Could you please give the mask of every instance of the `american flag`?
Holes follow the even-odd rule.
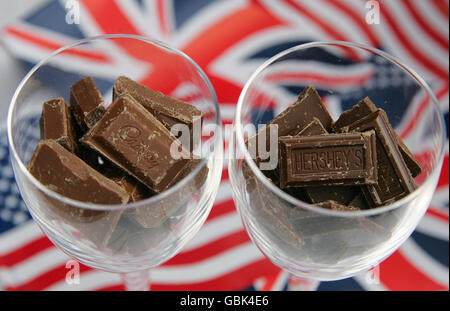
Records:
[[[328,40],[354,41],[379,48],[398,57],[424,77],[435,93],[444,112],[447,129],[449,125],[449,2],[445,0],[379,0],[379,24],[366,23],[369,0],[322,0],[318,1],[282,0],[75,0],[80,9],[80,24],[66,23],[66,0],[54,0],[23,19],[9,25],[2,30],[2,40],[11,53],[26,66],[30,67],[56,49],[76,40],[100,34],[119,33],[136,34],[158,39],[185,52],[206,72],[217,93],[224,125],[232,123],[236,103],[242,88],[251,73],[268,58],[285,49],[306,42]],[[270,262],[250,241],[235,210],[226,165],[218,195],[210,215],[200,231],[177,256],[151,271],[152,290],[284,290],[288,288],[288,275]],[[16,185],[10,164],[5,129],[0,127],[0,286],[7,290],[123,290],[120,276],[81,266],[81,278],[78,286],[65,281],[68,257],[53,246],[32,221]],[[446,152],[441,177],[430,207],[414,233],[397,251],[369,273],[362,273],[346,280],[320,283],[319,290],[449,290],[449,158],[447,137]],[[303,88],[306,80],[315,82],[320,92],[328,86],[340,89],[345,96],[336,114],[348,108],[365,94],[376,98],[378,85],[391,85],[392,93],[396,91],[396,79],[403,78],[387,66],[384,76],[378,76],[376,85],[366,85],[361,94],[360,86],[370,74],[370,68],[356,68],[353,62],[362,56],[345,50],[349,62],[338,69],[354,72],[354,77],[343,79],[330,68],[313,77],[305,75],[301,68],[296,68],[291,74],[275,75],[271,79],[283,82],[287,91],[295,95]],[[73,55],[74,65],[87,67],[103,93],[111,92],[108,87],[116,77],[105,69],[109,64],[120,62],[115,53],[119,49],[136,62],[137,67],[150,61],[143,55],[133,55],[122,45],[115,50],[99,49]],[[399,124],[394,125],[406,142],[420,130],[415,127],[427,105],[420,97],[413,99],[416,113],[406,114]],[[141,82],[152,78],[152,73],[143,72]],[[271,119],[276,111],[264,111],[264,118]],[[101,61],[99,65],[89,67],[92,59]],[[59,75],[58,69],[54,68],[48,75]],[[326,55],[332,65],[334,60],[332,54]],[[417,157],[426,156],[416,149]]]

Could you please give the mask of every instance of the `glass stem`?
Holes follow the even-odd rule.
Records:
[[[125,288],[128,291],[149,291],[150,289],[150,282],[149,271],[145,270],[140,270],[142,271],[137,271],[133,272],[125,273],[122,274],[122,278],[124,282]]]
[[[291,291],[316,291],[320,283],[320,281],[312,279],[293,276],[291,275],[288,282],[288,290]]]

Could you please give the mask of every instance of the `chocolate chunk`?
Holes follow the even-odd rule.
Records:
[[[361,191],[359,186],[319,186],[315,187],[307,187],[303,188],[306,195],[309,201],[313,203],[317,203],[330,200],[338,203],[342,205],[348,205],[355,196],[357,194],[361,192]]]
[[[152,228],[158,226],[169,217],[183,214],[189,201],[199,189],[203,186],[206,181],[209,170],[205,164],[196,175],[176,191],[152,205],[139,207],[134,210],[132,217],[144,228]],[[189,162],[183,169],[169,187],[179,182],[195,169],[201,163],[200,159],[196,159]]]
[[[355,105],[350,109],[342,112],[337,121],[335,121],[333,125],[333,129],[337,132],[339,132],[341,128],[347,126],[376,111],[377,108],[370,99],[369,97],[365,97],[365,98],[361,100]]]
[[[96,123],[103,115],[105,112],[104,102],[100,92],[96,86],[92,77],[88,76],[71,85],[70,94],[70,106],[76,121],[83,132],[84,132],[93,127]]]
[[[254,212],[256,217],[260,218],[263,225],[267,230],[271,231],[274,235],[291,242],[300,245],[304,242],[293,227],[292,224],[292,220],[289,218],[292,207],[283,201],[270,191],[258,180],[256,176],[252,175],[246,179],[246,186],[250,199],[250,204]]]
[[[251,154],[252,157],[258,165],[262,162],[260,153],[258,155],[258,146],[259,140],[263,138],[261,134],[265,130],[266,148],[270,145],[270,140],[269,129],[272,124],[278,127],[278,135],[279,137],[283,136],[296,135],[306,127],[310,123],[314,120],[314,118],[318,119],[326,130],[330,130],[333,123],[332,117],[324,106],[320,97],[316,90],[313,86],[308,86],[299,94],[297,101],[269,122],[254,135],[248,139],[247,144],[250,153],[256,152],[255,154]],[[272,170],[276,168],[273,166]]]
[[[338,202],[339,204],[346,205],[353,199],[356,194],[360,192],[359,186],[318,186],[316,187],[307,187],[303,188],[305,195],[307,198],[307,202],[316,203],[329,200]],[[298,136],[324,135],[328,134],[325,129],[316,117],[312,122],[297,135]]]
[[[348,206],[360,209],[361,210],[369,209],[370,207],[367,202],[367,201],[362,193],[358,193],[348,204]]]
[[[345,127],[351,124],[376,111],[377,109],[371,100],[367,97],[359,102],[349,110],[343,112],[337,121],[333,125],[333,129],[337,132],[341,131]],[[395,140],[398,147],[404,160],[408,167],[413,177],[420,175],[423,171],[422,167],[408,148],[403,141],[394,130],[390,127]]]
[[[50,139],[54,140],[71,152],[75,152],[77,148],[76,140],[74,130],[72,124],[71,114],[63,98],[57,98],[47,101],[43,105],[40,121],[40,135],[42,140]]]
[[[356,185],[359,184],[368,184],[375,183],[377,179],[375,141],[375,134],[372,130],[362,133],[334,134],[309,136],[279,137],[280,147],[280,188],[298,186]]]
[[[91,130],[82,137],[81,141],[107,158],[116,165],[157,193],[164,191],[190,160],[190,153],[184,149],[176,138],[146,109],[130,96],[126,95],[117,99]],[[175,160],[171,154],[171,150],[178,150],[180,158]]]
[[[328,131],[331,129],[333,123],[333,119],[323,104],[321,99],[315,88],[312,86],[307,86],[298,97],[297,101],[267,124],[278,124],[279,136],[296,135],[314,120],[314,118],[318,119],[324,128]]]
[[[193,130],[196,125],[200,128],[203,118],[203,112],[199,110],[194,106],[182,101],[151,89],[125,76],[121,76],[115,80],[113,88],[113,100],[122,95],[127,94],[131,96],[149,111],[162,123],[170,130],[175,124],[183,124],[188,125],[191,135],[190,151],[198,142],[198,138],[193,138]]]
[[[338,211],[359,211],[359,208],[356,207],[343,205],[335,201],[331,200],[327,200],[319,203],[316,203],[315,205],[320,207]]]
[[[296,135],[294,136],[305,136],[320,135],[324,135],[328,134],[327,130],[324,127],[320,121],[320,120],[314,117],[312,122],[310,123],[302,130]]]
[[[147,187],[133,177],[124,172],[122,169],[115,167],[111,162],[104,163],[99,169],[101,173],[106,177],[113,181],[124,189],[128,193],[130,197],[129,202],[132,203],[148,198],[156,194]]]
[[[52,140],[45,140],[40,142],[29,164],[28,169],[33,176],[52,190],[66,197],[83,202],[88,202],[98,204],[124,204],[128,202],[129,196],[123,189],[116,184],[93,169],[80,159],[57,143]]]
[[[378,110],[348,126],[349,131],[361,131],[374,130],[376,133],[376,152],[378,172],[377,183],[372,185],[366,185],[362,187],[363,193],[371,206],[374,207],[385,205],[392,203],[407,195],[416,189],[416,185],[397,146],[397,142],[392,130],[385,112],[381,109],[376,109]]]

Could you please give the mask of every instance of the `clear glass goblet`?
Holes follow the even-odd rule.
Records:
[[[395,58],[382,51],[363,45],[346,42],[313,42],[288,49],[269,59],[254,72],[244,87],[238,102],[234,123],[234,130],[230,146],[229,168],[234,200],[246,229],[252,240],[272,262],[292,275],[299,288],[312,289],[322,280],[336,280],[349,277],[375,266],[397,249],[411,234],[428,207],[437,183],[443,161],[445,132],[443,118],[436,99],[426,82],[415,72]],[[294,102],[301,90],[308,85],[315,85],[335,121],[342,111],[357,103],[354,99],[369,96],[378,107],[385,110],[392,125],[412,152],[416,155],[425,171],[415,179],[419,186],[415,191],[394,203],[377,208],[358,211],[338,211],[323,208],[300,201],[294,192],[284,192],[268,179],[252,159],[244,141],[252,134],[248,126],[266,123]],[[353,54],[357,59],[346,57]]]
[[[220,182],[223,158],[223,144],[219,110],[216,95],[208,79],[201,69],[185,54],[157,41],[142,37],[129,35],[105,35],[82,40],[59,49],[35,65],[21,82],[13,96],[8,115],[8,135],[12,165],[20,192],[34,220],[53,243],[71,257],[93,268],[122,274],[127,290],[149,290],[148,269],[158,266],[177,254],[181,249],[198,231],[206,219],[212,207]],[[39,120],[43,102],[56,97],[64,97],[68,103],[70,86],[88,74],[93,74],[99,88],[104,91],[105,105],[112,101],[111,87],[114,81],[119,75],[125,75],[165,94],[180,98],[204,112],[203,131],[200,142],[193,151],[202,157],[200,163],[179,182],[164,192],[138,202],[121,205],[99,205],[77,201],[63,196],[44,186],[28,172],[27,165],[39,140]]]

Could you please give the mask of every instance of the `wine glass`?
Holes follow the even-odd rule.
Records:
[[[220,182],[223,158],[223,145],[219,110],[216,95],[206,75],[188,56],[158,41],[138,36],[114,34],[88,38],[60,48],[34,66],[19,85],[12,99],[7,120],[11,160],[20,192],[34,220],[53,243],[71,257],[93,268],[122,274],[127,290],[149,290],[148,270],[159,265],[174,256],[198,231],[206,219],[212,207]],[[97,86],[103,91],[106,105],[112,101],[111,89],[115,79],[121,75],[127,76],[165,94],[180,98],[203,112],[204,116],[201,139],[192,152],[201,159],[193,170],[168,190],[141,201],[120,205],[99,205],[77,201],[63,196],[44,186],[28,172],[27,165],[39,140],[39,120],[43,102],[56,97],[64,97],[68,103],[70,86],[91,72],[95,73]]]
[[[288,49],[269,59],[252,74],[243,89],[238,102],[234,123],[234,130],[230,146],[229,168],[234,200],[246,229],[252,240],[271,261],[299,280],[300,288],[313,289],[322,281],[343,279],[374,267],[398,248],[411,234],[428,207],[437,183],[443,161],[445,132],[443,118],[436,99],[426,82],[414,71],[395,58],[382,51],[361,44],[334,41],[308,43]],[[246,138],[252,134],[251,127],[256,128],[256,124],[265,124],[295,101],[298,95],[306,85],[315,85],[335,121],[344,108],[349,109],[361,99],[368,95],[379,108],[385,109],[390,122],[412,152],[419,155],[418,160],[425,171],[415,179],[418,189],[394,203],[376,208],[357,211],[340,211],[328,209],[305,203],[295,191],[286,192],[277,187],[267,176],[271,177],[270,173],[261,171],[252,158],[246,144]]]

